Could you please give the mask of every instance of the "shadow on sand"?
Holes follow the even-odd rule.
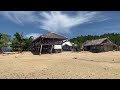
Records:
[[[39,55],[39,52],[35,51],[31,51],[32,54],[35,55]]]
[[[39,55],[39,52],[37,51],[32,51],[30,52],[34,55]],[[41,52],[41,54],[50,54],[50,52]]]

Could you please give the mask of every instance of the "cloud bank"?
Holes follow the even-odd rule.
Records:
[[[64,13],[61,11],[45,11],[47,12],[43,11],[42,12],[28,11],[1,11],[0,14],[1,15],[8,19],[17,24],[24,25],[26,24],[24,23],[37,23],[38,27],[41,29],[46,30],[50,32],[61,33],[70,33],[71,29],[72,28],[79,25],[87,23],[99,22],[109,19],[104,17],[100,18],[98,17],[102,15],[101,14],[100,12],[96,12],[82,11],[76,11],[72,16],[67,13],[67,10],[66,13]]]

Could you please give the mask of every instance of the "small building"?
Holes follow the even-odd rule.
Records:
[[[36,39],[32,41],[30,48],[31,51],[34,51],[40,53],[38,54],[45,53],[60,52],[62,51],[62,46],[61,46],[63,42],[63,40],[66,40],[67,38],[63,36],[53,33],[48,33],[43,35],[42,35],[37,38]]]
[[[83,43],[82,47],[84,51],[98,52],[103,52],[110,51],[114,50],[115,46],[116,45],[111,42],[113,41],[111,41],[107,38],[103,38],[101,39],[93,40],[89,40]]]
[[[70,41],[67,40],[63,42],[62,46],[62,50],[65,51],[72,51],[73,49],[73,47]]]

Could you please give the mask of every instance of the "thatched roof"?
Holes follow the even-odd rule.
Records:
[[[93,40],[89,40],[84,43],[83,45],[86,46],[95,45],[99,45],[104,41],[108,39],[109,38],[103,38],[101,39]],[[112,42],[111,41],[111,43],[112,43]]]
[[[66,37],[53,33],[49,33],[47,34],[42,35],[39,37],[48,38],[55,38],[64,39],[68,39]]]
[[[35,41],[40,38],[51,38],[62,39],[62,40],[67,39],[66,37],[53,33],[50,32],[50,33],[45,34],[40,36],[33,41]]]

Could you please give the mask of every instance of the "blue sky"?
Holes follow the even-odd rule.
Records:
[[[25,37],[34,36],[35,38],[40,35],[48,32],[52,32],[63,35],[69,38],[75,37],[81,35],[98,35],[106,33],[120,33],[120,11],[0,11],[0,31],[1,33],[5,33],[13,36],[14,33],[17,32],[23,33]]]

